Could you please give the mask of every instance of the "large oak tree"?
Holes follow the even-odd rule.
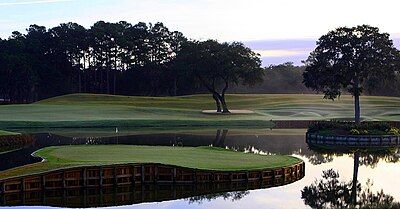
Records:
[[[373,79],[385,80],[391,77],[399,68],[399,52],[394,46],[387,33],[380,33],[378,28],[364,25],[353,27],[342,27],[332,31],[321,37],[317,42],[317,47],[310,55],[306,62],[306,69],[303,75],[304,80],[303,82],[307,87],[325,94],[325,98],[334,100],[341,95],[342,91],[346,90],[354,96],[355,116],[355,122],[360,124],[360,95],[362,94],[366,81]]]
[[[179,63],[181,63],[182,68],[187,68],[185,72],[195,76],[197,82],[211,93],[216,104],[217,112],[228,113],[230,112],[225,97],[229,86],[242,84],[243,85],[254,85],[263,81],[263,68],[261,68],[261,61],[258,54],[257,54],[250,49],[239,42],[227,43],[220,43],[214,40],[188,42],[183,46],[177,58]]]

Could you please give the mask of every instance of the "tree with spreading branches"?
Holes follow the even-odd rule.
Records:
[[[230,113],[226,100],[226,92],[231,85],[247,85],[251,86],[262,82],[264,73],[259,55],[241,43],[237,42],[229,43],[220,43],[214,40],[208,40],[203,42],[195,41],[186,43],[182,48],[177,57],[178,61],[181,65],[185,72],[196,78],[197,83],[209,91],[215,101],[217,112],[226,113]]]
[[[346,89],[354,98],[355,122],[359,124],[361,120],[360,101],[360,97],[364,90],[366,81],[375,80],[386,80],[395,75],[399,68],[399,52],[395,47],[392,41],[387,33],[381,33],[378,28],[364,25],[353,27],[342,27],[332,31],[321,37],[317,42],[317,46],[305,62],[306,69],[303,75],[303,82],[305,86],[319,92],[324,92],[324,99],[337,99]]]

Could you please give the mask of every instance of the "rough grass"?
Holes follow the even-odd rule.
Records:
[[[265,155],[237,152],[220,148],[206,147],[173,147],[151,146],[117,145],[81,145],[79,146],[70,146],[50,147],[37,151],[36,155],[46,159],[46,162],[33,164],[2,172],[0,172],[0,179],[15,176],[38,173],[64,167],[71,167],[89,165],[105,165],[131,163],[159,163],[169,165],[174,165],[189,168],[224,171],[253,170],[289,166],[302,161],[292,156]]]
[[[255,95],[243,95],[239,94],[226,96],[230,109],[248,109],[256,112],[256,114],[240,115],[213,115],[201,114],[202,109],[214,109],[214,103],[210,95],[199,95],[176,97],[137,97],[85,94],[73,94],[44,100],[33,104],[23,105],[12,105],[0,106],[0,125],[3,129],[21,127],[106,127],[115,126],[148,127],[217,126],[260,126],[267,127],[271,126],[270,120],[299,120],[345,118],[353,118],[353,97],[346,95],[336,101],[324,100],[321,95],[277,94]],[[361,99],[362,117],[368,120],[400,120],[400,98],[394,97],[385,97],[363,96]]]

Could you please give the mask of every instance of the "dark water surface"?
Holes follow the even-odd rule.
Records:
[[[228,208],[280,208],[284,209],[301,208],[317,208],[319,204],[324,203],[329,206],[331,200],[320,196],[328,190],[319,190],[315,186],[315,180],[328,184],[338,180],[336,187],[328,188],[329,192],[339,188],[350,191],[357,189],[358,194],[366,193],[374,194],[379,191],[383,191],[384,195],[393,197],[392,203],[400,201],[400,155],[398,149],[394,148],[383,152],[376,153],[372,151],[360,149],[348,151],[336,150],[325,151],[318,149],[310,149],[305,139],[305,131],[265,130],[256,130],[253,135],[250,131],[242,133],[231,130],[213,130],[206,133],[174,133],[144,134],[115,137],[111,135],[90,137],[90,133],[83,136],[62,136],[54,134],[35,134],[35,141],[23,149],[6,153],[0,155],[0,171],[39,161],[30,154],[43,147],[61,145],[88,144],[121,144],[144,145],[181,146],[210,146],[223,147],[240,151],[274,154],[292,155],[303,159],[306,164],[306,173],[303,179],[284,186],[271,188],[262,188],[252,185],[226,185],[220,186],[212,185],[205,188],[193,187],[182,188],[164,187],[138,188],[121,188],[107,191],[89,190],[54,192],[50,194],[28,194],[37,196],[39,206],[44,197],[51,200],[69,202],[77,201],[77,207],[109,207],[118,206],[118,208]],[[348,183],[355,179],[361,184],[359,190]],[[344,204],[353,201],[352,194],[344,195],[343,199],[350,198]],[[357,201],[369,202],[357,196]],[[72,207],[68,204],[58,205]],[[326,179],[322,177],[324,171]],[[47,207],[55,204],[46,204]],[[146,199],[140,202],[140,198]],[[140,195],[139,201],[136,196]],[[367,181],[369,186],[367,191]]]

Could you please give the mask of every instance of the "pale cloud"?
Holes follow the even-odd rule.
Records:
[[[301,49],[294,49],[292,50],[256,50],[254,51],[262,56],[260,57],[277,57],[294,56],[308,54],[310,51],[305,50]]]
[[[33,22],[30,14],[40,8],[34,8],[25,12],[26,16],[23,20],[10,25],[16,27],[23,28],[33,23],[48,26],[55,26],[55,23],[74,21],[87,27],[99,20],[110,21],[117,21],[124,20],[134,23],[139,21],[148,22],[163,22],[171,29],[180,31],[190,38],[199,39],[217,39],[221,41],[243,41],[273,39],[315,39],[331,30],[341,26],[352,26],[362,24],[367,24],[379,27],[383,32],[394,33],[400,33],[398,25],[400,1],[390,0],[340,0],[332,1],[310,0],[282,0],[276,1],[254,0],[153,0],[74,0],[79,3],[72,4],[68,7],[61,7],[56,10],[44,10],[42,20],[38,17]],[[32,0],[20,1],[4,0],[10,3],[0,3],[0,6],[26,4],[52,3],[72,0]],[[51,18],[47,17],[50,12]],[[49,23],[49,19],[54,20]],[[4,31],[8,30],[4,27]]]
[[[114,19],[121,18],[131,20],[141,20],[147,22],[161,21],[172,27],[182,31],[190,37],[198,39],[214,38],[223,41],[239,40],[244,41],[266,39],[292,39],[317,38],[331,30],[341,26],[352,26],[362,24],[367,24],[379,27],[383,32],[396,33],[400,32],[398,26],[399,15],[398,10],[400,2],[391,0],[354,0],[350,1],[346,0],[327,1],[315,0],[282,0],[276,1],[254,0],[200,0],[194,1],[172,0],[150,0],[142,1],[132,0],[123,2],[123,7],[117,5],[103,16],[103,18]]]
[[[74,1],[72,0],[38,0],[36,1],[28,1],[12,2],[8,2],[0,3],[0,6],[10,6],[23,5],[40,4],[52,3],[67,2]]]

